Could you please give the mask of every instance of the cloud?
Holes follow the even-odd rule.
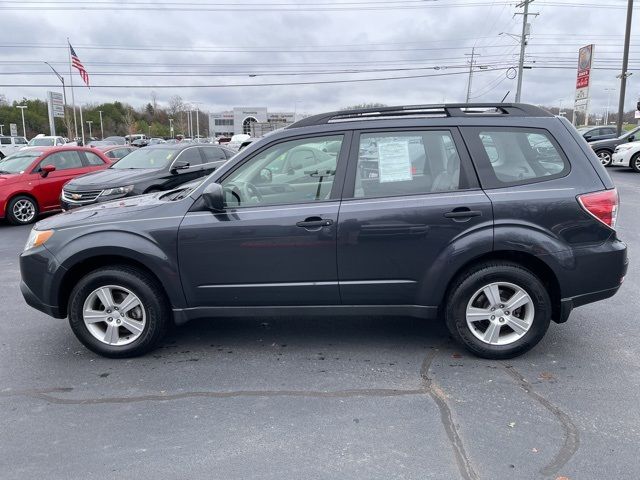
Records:
[[[124,11],[115,6],[111,11],[4,11],[0,69],[0,83],[58,83],[43,61],[51,61],[65,77],[69,77],[66,48],[5,47],[18,44],[64,46],[68,35],[92,78],[93,90],[80,87],[80,79],[75,73],[76,101],[86,104],[117,100],[139,107],[148,102],[154,89],[160,102],[165,104],[172,95],[180,95],[187,101],[198,102],[203,110],[215,111],[240,106],[266,106],[273,110],[323,111],[360,103],[412,104],[463,101],[467,92],[466,55],[476,45],[478,66],[487,65],[488,70],[476,70],[471,97],[476,101],[498,101],[509,91],[508,100],[513,100],[517,81],[505,77],[505,67],[517,64],[518,41],[500,32],[517,34],[522,26],[513,6],[497,2],[490,7],[401,9],[371,10],[340,12],[276,12],[252,11],[250,5],[243,11]],[[527,49],[529,62],[536,66],[559,60],[567,69],[531,69],[524,72],[523,101],[547,105],[571,104],[576,72],[572,62],[581,44],[596,43],[596,65],[619,68],[622,46],[622,30],[611,30],[610,25],[624,25],[624,9],[557,8],[539,5],[539,16],[531,20],[533,33]],[[193,85],[327,80],[333,78],[348,79],[447,73],[460,71],[460,75],[354,83],[263,87],[189,88]],[[411,68],[452,64],[459,68],[331,75],[263,76],[250,77],[242,73],[284,70],[311,71],[356,68],[383,69],[397,67]],[[592,104],[593,111],[605,109],[607,99],[605,88],[617,88],[616,70],[593,71]],[[0,87],[0,92],[12,100],[23,96],[45,98],[48,88]],[[635,75],[628,84],[627,109],[634,105],[639,89]],[[91,49],[86,46],[116,46],[152,48],[165,47],[167,51],[143,50]],[[182,76],[162,77],[126,76],[138,72],[172,72]],[[140,85],[146,88],[98,88],[108,84]],[[201,72],[230,72],[228,77],[203,76]],[[31,61],[35,64],[8,65],[13,61]],[[176,85],[172,88],[152,88],[158,84]],[[120,72],[121,76],[100,76],[109,72]],[[40,74],[8,75],[26,71]],[[252,47],[252,51],[239,51],[239,47]],[[105,66],[104,62],[127,64]],[[638,48],[632,46],[632,60]],[[171,66],[167,64],[190,64],[186,66]],[[491,70],[499,63],[500,71]]]

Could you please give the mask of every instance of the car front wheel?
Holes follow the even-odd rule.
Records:
[[[496,359],[503,359],[515,357],[533,348],[544,336],[549,326],[551,318],[551,303],[549,295],[541,281],[531,272],[515,264],[504,262],[493,262],[481,265],[469,271],[457,280],[453,286],[447,300],[446,313],[447,326],[453,337],[473,353],[483,358]]]
[[[24,225],[32,223],[36,218],[38,214],[38,207],[36,201],[30,197],[21,195],[14,198],[9,202],[7,207],[6,216],[10,223],[17,225]]]
[[[607,150],[603,150],[596,152],[596,153],[601,162],[603,166],[607,167],[611,165],[612,159],[612,153]]]
[[[640,153],[637,153],[631,158],[630,163],[630,167],[635,171],[639,173],[640,173]]]
[[[69,304],[69,320],[71,328],[77,337],[87,348],[103,356],[114,358],[132,357],[141,355],[155,348],[162,339],[170,324],[170,308],[163,291],[154,278],[142,271],[128,266],[103,268],[93,271],[81,279],[71,293]]]

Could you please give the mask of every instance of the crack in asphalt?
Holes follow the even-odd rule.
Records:
[[[0,392],[0,396],[8,396],[25,395],[41,399],[51,403],[62,405],[122,404],[150,401],[167,401],[191,398],[224,398],[247,397],[286,397],[333,398],[368,397],[391,397],[415,395],[424,395],[425,391],[421,389],[356,389],[329,391],[283,390],[249,390],[227,391],[200,391],[171,394],[157,394],[123,397],[107,397],[82,399],[74,398],[64,398],[50,394],[55,393],[72,391],[72,388],[49,388],[51,389],[35,390],[9,391]]]
[[[429,394],[434,401],[440,412],[440,418],[454,453],[459,472],[464,480],[479,480],[479,477],[472,465],[464,447],[461,437],[453,420],[452,411],[448,404],[444,390],[439,386],[435,382],[429,375],[429,370],[432,362],[439,350],[437,348],[433,348],[423,361],[421,369],[421,377],[423,381],[424,391]]]
[[[580,446],[579,431],[569,416],[563,411],[533,389],[533,386],[516,370],[511,366],[504,366],[505,372],[514,379],[525,392],[539,403],[556,417],[563,428],[565,437],[563,445],[554,457],[552,461],[541,469],[540,473],[545,476],[551,476],[558,472],[570,459],[576,452]]]

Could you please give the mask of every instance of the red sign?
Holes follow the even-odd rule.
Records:
[[[586,69],[584,70],[579,70],[578,72],[576,84],[576,89],[587,87],[589,86],[590,80],[590,69]]]

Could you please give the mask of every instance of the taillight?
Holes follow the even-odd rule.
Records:
[[[581,206],[591,215],[609,227],[615,229],[619,204],[617,189],[613,189],[579,195],[577,198]]]

